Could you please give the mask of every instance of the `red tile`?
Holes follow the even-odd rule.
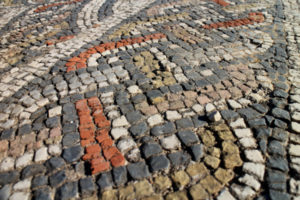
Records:
[[[94,132],[95,134],[95,128],[93,124],[90,124],[86,126],[81,126],[79,127],[80,137],[82,139],[90,139],[94,137],[95,136]]]
[[[101,105],[101,104],[100,100],[96,97],[92,97],[88,99],[88,105],[93,108],[94,107],[98,107],[102,108]]]
[[[125,160],[124,156],[120,153],[118,153],[110,159],[111,164],[113,167],[117,167],[122,166],[125,164]]]
[[[86,148],[86,153],[89,154],[100,153],[101,151],[101,146],[100,148],[99,144],[94,144],[92,145],[91,145],[87,147]]]
[[[96,138],[99,143],[101,143],[107,139],[110,139],[108,132],[106,129],[102,129],[105,130],[101,133],[100,134],[98,130],[97,133],[95,134],[97,134]]]
[[[110,165],[109,162],[103,162],[98,164],[92,165],[91,164],[92,174],[94,174],[106,171],[110,169]]]
[[[101,163],[106,162],[103,156],[100,156],[100,157],[93,159],[90,161],[91,165],[97,165]]]
[[[112,139],[110,138],[108,138],[104,140],[101,142],[101,145],[102,149],[109,147],[111,147],[113,144],[114,143]]]
[[[77,69],[81,69],[86,68],[86,63],[77,63],[77,66],[76,64]]]
[[[81,158],[85,161],[87,161],[101,157],[101,154],[97,152],[88,154],[87,153]]]
[[[88,55],[89,54],[93,54],[97,53],[97,50],[95,48],[91,48],[87,50]]]
[[[96,52],[103,53],[105,50],[105,48],[99,45],[100,46],[96,46],[95,49],[98,51]]]
[[[70,62],[80,62],[82,60],[78,57],[74,57],[72,58],[71,58],[67,61]]]
[[[91,124],[93,123],[92,117],[91,116],[83,115],[85,116],[81,116],[79,119],[80,123],[80,125]]]
[[[110,126],[110,121],[106,120],[99,120],[99,122],[97,118],[97,123],[95,120],[95,122],[99,128],[109,128]]]
[[[90,145],[94,143],[95,141],[95,139],[93,138],[89,138],[91,139],[81,139],[80,143],[82,147],[85,147]]]
[[[76,62],[68,62],[64,65],[67,67],[72,67],[76,65]]]
[[[120,153],[118,149],[116,147],[112,146],[104,148],[103,147],[103,151],[104,157],[108,160],[109,160],[114,156],[119,153]]]

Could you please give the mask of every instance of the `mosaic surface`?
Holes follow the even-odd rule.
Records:
[[[16,200],[39,199],[43,200],[78,199],[136,199],[159,200],[212,199],[223,200],[246,199],[300,200],[300,13],[300,0],[96,0],[71,0],[67,1],[37,0],[3,0],[0,7],[0,200]]]

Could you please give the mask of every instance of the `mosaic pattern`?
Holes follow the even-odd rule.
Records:
[[[139,1],[127,0],[17,1],[3,1],[0,7],[1,48],[0,55],[0,200],[37,199],[208,199],[226,200],[237,199],[264,199],[297,200],[300,195],[300,111],[299,8],[297,0],[280,1],[260,0],[143,0]]]

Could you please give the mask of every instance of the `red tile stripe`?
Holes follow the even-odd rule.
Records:
[[[265,18],[264,17],[262,13],[249,13],[249,17],[247,18],[233,20],[222,22],[215,23],[203,26],[204,29],[215,29],[222,28],[235,27],[239,26],[252,24],[256,22],[256,23],[260,23],[264,21]]]
[[[229,3],[223,0],[213,0],[214,2],[222,6],[224,6],[224,7],[229,5]]]
[[[33,11],[37,13],[43,12],[52,7],[60,6],[65,5],[71,4],[74,3],[80,2],[83,0],[72,0],[74,1],[63,2],[50,4],[48,5],[39,7],[35,10]]]
[[[129,45],[145,42],[150,40],[166,38],[166,35],[165,35],[161,33],[155,33],[157,34],[153,34],[142,37],[138,37],[134,38],[124,39],[117,42],[110,42],[98,45],[91,48],[68,60],[68,61],[65,65],[67,68],[67,72],[73,71],[77,69],[84,68],[86,68],[87,64],[87,59],[91,56],[96,53],[102,53],[107,50],[111,50],[117,48]]]
[[[56,44],[62,42],[69,40],[75,37],[74,35],[69,35],[67,36],[62,36],[58,39],[48,40],[45,42],[48,46]]]
[[[125,158],[118,149],[114,146],[114,142],[109,135],[110,127],[110,122],[104,115],[102,106],[100,100],[96,97],[90,97],[92,98],[80,100],[76,102],[76,107],[77,113],[79,117],[79,129],[81,141],[81,145],[85,148],[85,153],[82,158],[84,160],[90,162],[92,174],[94,174],[105,171],[109,170],[110,166],[115,167],[121,166],[125,164]]]

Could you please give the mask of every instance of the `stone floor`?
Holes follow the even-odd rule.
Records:
[[[191,199],[244,200],[250,199],[267,200],[300,200],[300,0],[70,0],[64,1],[42,0],[3,0],[0,7],[0,200],[116,199],[179,200]]]

